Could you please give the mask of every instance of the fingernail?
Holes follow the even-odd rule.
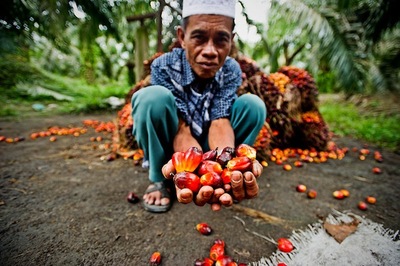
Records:
[[[249,182],[253,181],[253,179],[252,175],[244,175],[244,178],[245,182]]]

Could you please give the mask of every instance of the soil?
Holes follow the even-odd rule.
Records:
[[[310,163],[287,172],[280,166],[270,162],[259,179],[260,192],[257,198],[244,201],[215,213],[207,206],[184,205],[176,202],[167,214],[154,214],[146,212],[140,204],[129,203],[125,198],[131,190],[141,198],[148,184],[147,170],[129,160],[121,158],[111,161],[105,160],[110,151],[107,143],[111,143],[111,133],[98,133],[92,129],[80,136],[58,136],[56,141],[50,142],[48,136],[33,140],[29,138],[31,133],[45,130],[51,126],[82,126],[83,119],[93,119],[101,121],[112,121],[116,114],[104,114],[79,116],[75,115],[36,117],[14,120],[0,120],[0,134],[9,137],[23,136],[26,140],[14,143],[0,142],[0,265],[148,265],[151,254],[158,250],[162,255],[162,265],[194,265],[194,260],[209,256],[209,249],[215,239],[219,238],[225,241],[227,254],[239,262],[248,263],[259,261],[263,257],[268,257],[276,250],[276,246],[264,238],[268,237],[274,239],[290,236],[293,230],[301,230],[325,217],[334,210],[353,212],[394,230],[400,229],[400,167],[400,155],[350,138],[334,138],[338,147],[348,147],[349,151],[341,161],[331,159],[324,163]],[[308,199],[305,193],[296,192],[295,188],[300,182],[318,192],[316,199]],[[194,229],[199,222],[207,222],[214,231],[210,236],[201,235]],[[356,205],[370,194],[377,198],[376,205],[369,204],[366,211],[359,210]],[[350,196],[342,200],[333,199],[332,192],[344,188],[350,191]],[[352,149],[368,148],[371,152],[365,160],[359,160],[357,151]],[[383,154],[383,162],[379,163],[374,160],[372,153],[377,149]],[[380,167],[383,174],[373,174],[372,167]],[[90,137],[102,136],[102,141],[89,141]]]

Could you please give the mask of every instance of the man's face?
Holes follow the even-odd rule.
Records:
[[[186,52],[186,56],[193,70],[200,78],[205,79],[212,78],[222,66],[224,63],[226,58],[230,52],[233,36],[232,30],[233,28],[233,19],[225,16],[213,15],[194,15],[189,17],[189,20],[185,31],[180,27],[177,32],[182,48],[184,48]]]

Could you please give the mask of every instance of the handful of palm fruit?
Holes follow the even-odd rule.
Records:
[[[225,147],[219,154],[217,148],[204,153],[199,149],[195,147],[190,148],[184,152],[175,152],[172,156],[172,163],[175,167],[176,173],[173,178],[175,184],[179,189],[187,188],[196,194],[202,186],[210,186],[214,188],[223,188],[231,182],[231,176],[233,171],[240,171],[242,172],[251,171],[253,162],[256,158],[256,149],[249,145],[245,144],[241,144],[235,148]]]

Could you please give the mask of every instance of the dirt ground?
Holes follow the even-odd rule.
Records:
[[[86,119],[109,121],[117,117],[113,114],[37,117],[15,121],[0,120],[0,134],[9,137],[24,136],[26,140],[15,143],[0,142],[0,265],[148,265],[149,258],[154,251],[162,252],[163,265],[193,265],[196,259],[208,256],[210,247],[215,238],[225,240],[227,253],[239,262],[250,263],[271,255],[276,249],[275,245],[265,240],[262,236],[274,238],[289,237],[293,230],[306,229],[308,224],[316,223],[334,210],[350,211],[395,230],[400,229],[400,155],[348,138],[334,139],[338,146],[350,148],[343,160],[330,160],[322,164],[311,163],[288,172],[270,162],[259,179],[260,191],[258,198],[245,201],[213,213],[208,206],[184,205],[176,202],[167,214],[154,214],[146,212],[139,204],[128,203],[126,199],[128,192],[133,191],[141,197],[148,184],[146,170],[133,164],[131,160],[118,159],[113,161],[102,160],[109,153],[104,144],[111,142],[111,134],[97,133],[91,129],[80,137],[61,136],[51,143],[48,136],[34,140],[29,138],[31,133],[45,130],[51,126],[83,126],[82,121]],[[384,161],[376,163],[371,154],[363,161],[358,158],[358,153],[352,148],[364,148],[381,151]],[[308,199],[305,194],[296,192],[295,188],[300,182],[319,192],[316,199]],[[365,211],[358,210],[357,203],[369,195],[377,197],[377,202]],[[206,222],[214,229],[210,236],[201,235],[194,229],[198,222]],[[332,192],[343,188],[350,190],[350,196],[342,200],[332,198]],[[374,174],[371,169],[376,166],[382,168],[382,174]],[[102,135],[103,141],[93,142],[88,138]]]

